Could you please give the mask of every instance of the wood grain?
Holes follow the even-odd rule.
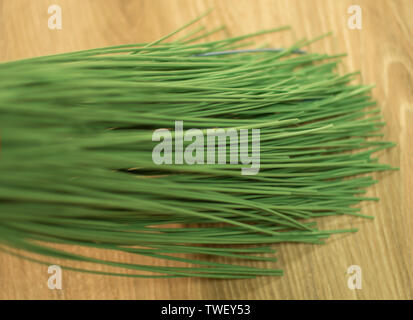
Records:
[[[413,299],[413,293],[413,211],[413,147],[412,143],[413,129],[413,1],[360,0],[356,1],[310,0],[305,1],[249,0],[176,0],[0,0],[0,61],[4,61],[102,46],[154,40],[174,30],[211,7],[215,9],[203,22],[211,29],[225,23],[228,35],[239,35],[258,30],[287,24],[292,26],[294,30],[261,38],[275,46],[289,45],[294,39],[317,36],[325,32],[334,31],[334,36],[312,45],[308,50],[332,53],[348,52],[341,71],[361,70],[363,82],[376,84],[373,94],[378,101],[387,125],[384,129],[385,139],[397,142],[397,147],[380,153],[380,161],[400,167],[401,171],[376,174],[381,181],[369,190],[368,194],[381,197],[381,202],[364,204],[363,211],[376,217],[374,221],[347,217],[323,219],[320,224],[324,228],[359,227],[360,231],[355,234],[332,237],[324,246],[287,244],[275,246],[279,251],[277,265],[285,270],[285,277],[230,281],[225,280],[177,279],[168,280],[119,278],[63,271],[63,290],[49,290],[47,286],[48,275],[46,266],[25,261],[4,253],[0,253],[0,299],[314,299]],[[61,5],[63,13],[63,30],[49,30],[47,8],[52,4]],[[358,265],[362,268],[363,290],[350,290],[347,286],[347,268],[351,265]],[[362,30],[350,30],[347,26],[347,8],[354,3],[362,7]],[[122,257],[113,252],[96,253],[102,258],[119,258],[125,261],[132,261],[130,257]]]

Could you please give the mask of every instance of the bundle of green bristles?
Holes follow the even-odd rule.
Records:
[[[320,244],[332,234],[357,230],[318,230],[316,218],[339,215],[366,217],[357,205],[360,201],[377,199],[363,195],[368,187],[376,182],[368,173],[392,169],[389,165],[379,163],[372,154],[394,145],[381,139],[382,118],[369,93],[372,86],[353,84],[357,73],[338,75],[335,70],[342,56],[306,52],[304,47],[316,40],[303,40],[283,49],[252,45],[249,38],[289,28],[285,27],[206,43],[205,38],[218,30],[207,31],[204,27],[194,29],[180,38],[175,35],[199,20],[198,18],[174,32],[154,42],[109,47],[0,63],[0,246],[1,250],[30,260],[50,265],[58,260],[63,268],[93,273],[134,277],[161,277],[245,278],[283,275],[282,269],[269,267],[275,261],[273,244],[288,242]],[[260,172],[254,175],[241,175],[242,164],[154,164],[152,133],[159,128],[173,129],[175,119],[183,122],[186,128],[236,128],[260,129]],[[154,264],[124,263],[118,260],[106,260],[68,250],[79,247],[95,248],[148,257]],[[75,268],[72,261],[99,264],[99,268]],[[114,267],[119,271],[102,271],[101,266]]]

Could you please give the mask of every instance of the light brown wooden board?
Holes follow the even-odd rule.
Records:
[[[320,221],[320,226],[326,228],[359,227],[359,233],[331,237],[325,245],[284,244],[275,246],[279,250],[277,266],[285,270],[285,277],[247,280],[157,279],[135,279],[103,276],[63,271],[63,290],[50,290],[47,286],[47,266],[32,263],[4,254],[0,254],[0,299],[258,299],[413,299],[412,245],[413,239],[413,145],[413,1],[360,0],[356,1],[310,0],[303,1],[239,0],[202,1],[198,0],[0,0],[0,61],[120,44],[155,40],[181,26],[211,7],[215,9],[204,21],[205,25],[212,28],[225,23],[228,35],[238,35],[282,25],[291,25],[294,30],[260,38],[261,42],[267,42],[273,46],[286,46],[303,37],[311,38],[332,30],[335,35],[307,48],[311,51],[334,53],[348,52],[340,71],[362,70],[362,82],[376,84],[373,94],[378,101],[387,125],[384,129],[385,139],[397,142],[397,147],[380,154],[380,161],[400,167],[401,172],[388,172],[375,175],[381,181],[369,190],[368,195],[381,197],[380,203],[363,204],[363,212],[375,216],[374,221],[351,217],[329,218]],[[47,9],[50,4],[59,4],[63,11],[63,31],[49,30]],[[356,3],[362,7],[362,30],[350,30],[347,25],[347,7]],[[362,269],[362,290],[350,290],[347,286],[347,267],[358,264]],[[97,256],[108,259],[113,258],[137,262],[140,258],[122,257],[114,253],[100,252]],[[214,38],[226,36],[223,32]]]

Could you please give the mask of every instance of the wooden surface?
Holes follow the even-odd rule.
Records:
[[[387,125],[384,129],[385,139],[397,142],[397,147],[380,154],[380,161],[400,167],[401,172],[388,172],[376,175],[381,181],[369,190],[369,194],[381,198],[381,202],[364,204],[362,212],[376,216],[374,221],[347,217],[324,219],[319,224],[325,228],[360,227],[359,233],[332,237],[324,246],[287,244],[275,246],[279,250],[277,266],[285,270],[285,277],[230,281],[226,280],[177,279],[167,280],[135,279],[83,274],[67,271],[63,272],[63,290],[50,290],[47,286],[47,266],[24,261],[6,254],[0,254],[0,299],[245,299],[413,299],[413,195],[413,1],[360,0],[356,1],[310,0],[303,1],[239,0],[175,0],[0,0],[0,61],[119,44],[154,40],[174,30],[212,6],[215,10],[203,21],[210,29],[225,23],[228,35],[240,35],[257,30],[288,24],[292,26],[294,30],[260,38],[275,46],[288,46],[294,39],[314,37],[328,31],[334,31],[334,36],[312,45],[307,50],[334,53],[348,52],[341,71],[361,70],[363,82],[376,84],[373,94],[378,101]],[[50,4],[60,4],[63,14],[63,31],[49,30],[47,9]],[[347,7],[356,3],[362,7],[362,30],[350,30],[347,25]],[[350,290],[347,286],[347,267],[358,264],[362,269],[362,290]],[[113,257],[114,253],[100,253],[98,257]]]

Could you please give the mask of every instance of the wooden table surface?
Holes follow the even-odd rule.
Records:
[[[373,94],[380,106],[387,125],[384,129],[385,139],[397,142],[397,147],[380,153],[379,160],[400,167],[400,171],[387,172],[374,175],[381,181],[369,190],[368,195],[381,197],[380,202],[363,204],[363,212],[375,216],[373,221],[352,217],[327,218],[320,221],[320,226],[327,228],[360,227],[359,233],[331,237],[325,245],[285,244],[274,246],[279,249],[277,266],[285,270],[285,276],[247,280],[157,279],[136,279],[95,275],[63,271],[63,290],[49,290],[47,284],[47,266],[24,261],[4,253],[0,253],[0,299],[413,299],[413,144],[413,0],[379,0],[336,1],[330,0],[215,0],[7,0],[0,0],[0,61],[120,44],[155,40],[181,26],[210,8],[216,9],[203,21],[206,26],[213,28],[223,24],[227,26],[227,34],[233,36],[283,25],[291,25],[294,30],[260,38],[274,46],[286,46],[296,39],[316,36],[332,30],[334,35],[310,46],[307,50],[334,53],[348,52],[340,71],[362,70],[362,82],[376,84]],[[48,7],[54,3],[62,7],[63,30],[48,29]],[[347,285],[348,278],[347,267],[358,264],[362,270],[362,290],[350,290]],[[350,16],[346,9],[355,3],[362,8],[362,29],[349,29],[347,22]],[[116,253],[98,253],[101,258],[113,258]],[[124,261],[129,261],[127,257],[115,256]],[[226,36],[224,31],[215,38]]]

